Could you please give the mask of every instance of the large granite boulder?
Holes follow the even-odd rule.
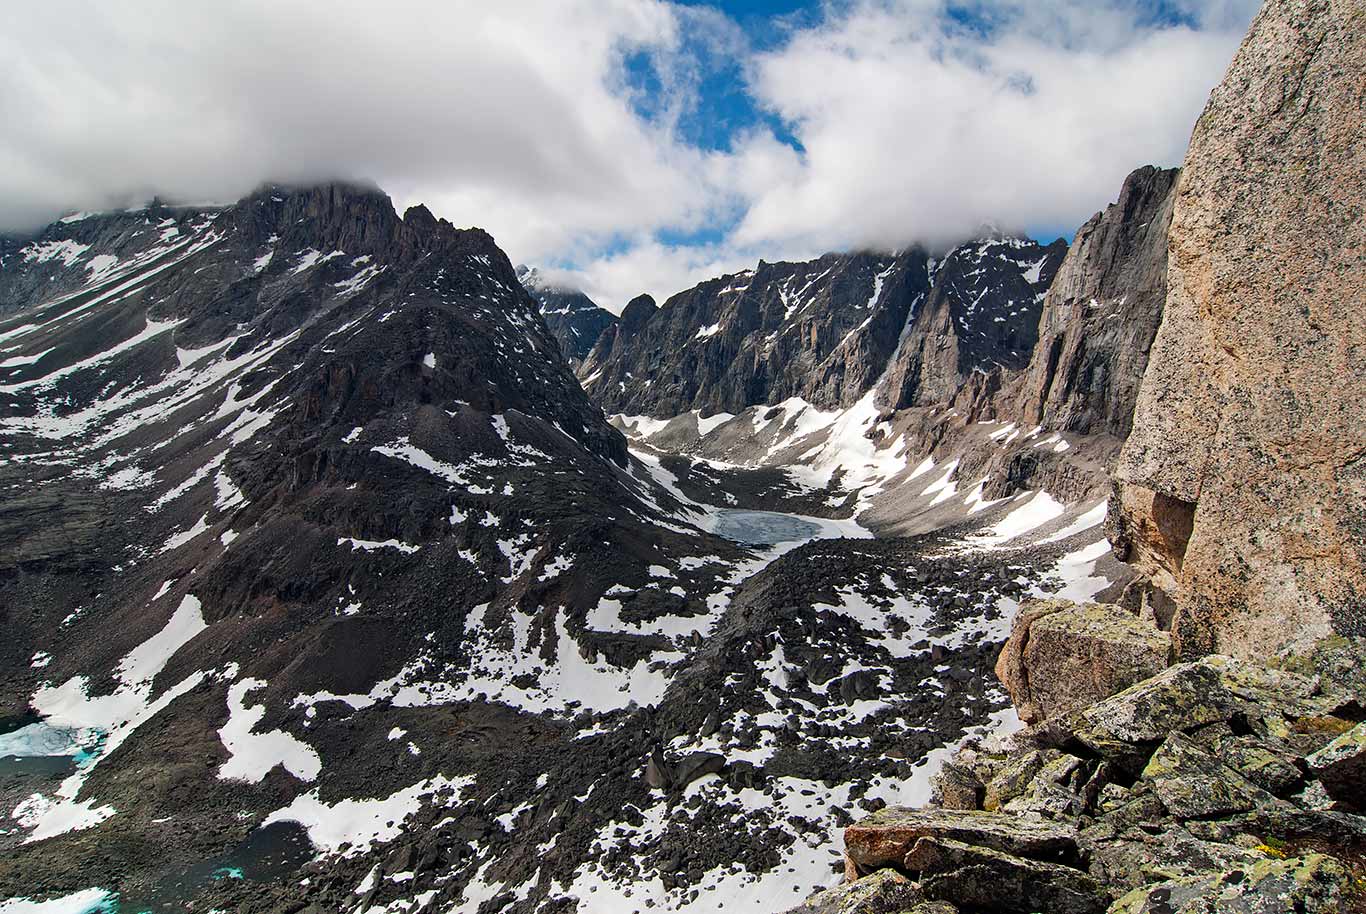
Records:
[[[1031,723],[1054,718],[1104,699],[1163,670],[1169,664],[1170,644],[1168,635],[1119,606],[1108,604],[1077,604],[1063,599],[1031,602],[1022,607],[996,665],[996,673],[1007,688],[1022,720]]]
[[[1172,630],[1181,657],[1216,651],[1243,657],[1259,657],[1333,633],[1360,634],[1366,624],[1366,459],[1366,325],[1360,309],[1366,281],[1366,157],[1362,153],[1362,99],[1366,92],[1366,14],[1359,0],[1267,0],[1195,128],[1178,184],[1169,237],[1168,290],[1164,314],[1137,401],[1132,432],[1115,469],[1114,535],[1120,551],[1170,589],[1179,606]]]

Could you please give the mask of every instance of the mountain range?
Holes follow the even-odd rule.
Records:
[[[233,204],[73,214],[28,236],[0,241],[0,788],[0,911],[444,912],[781,911],[870,864],[845,858],[831,836],[869,812],[945,799],[937,774],[955,750],[1007,735],[1023,725],[994,668],[1025,600],[1104,601],[1170,632],[1176,652],[1249,645],[1248,625],[1292,639],[1294,624],[1266,624],[1294,580],[1296,619],[1331,634],[1354,634],[1353,575],[1326,565],[1319,578],[1347,596],[1330,608],[1257,531],[1268,525],[1349,565],[1353,550],[1296,520],[1287,494],[1309,474],[1337,499],[1313,503],[1330,532],[1356,529],[1340,508],[1358,493],[1355,457],[1304,471],[1283,429],[1322,420],[1318,366],[1285,366],[1259,323],[1235,339],[1208,327],[1211,306],[1238,323],[1240,255],[1201,213],[1249,221],[1231,162],[1262,141],[1224,150],[1202,119],[1191,180],[1181,170],[1139,167],[1071,240],[1045,243],[989,229],[946,250],[850,251],[720,275],[658,302],[642,294],[616,315],[508,258],[491,237],[354,183],[268,184]],[[1258,305],[1309,350],[1322,342],[1268,291]],[[1284,380],[1276,407],[1257,404],[1261,376]],[[1228,529],[1252,544],[1246,569],[1223,543]],[[1269,175],[1288,170],[1274,150],[1265,153]],[[1322,364],[1354,367],[1323,344]],[[1281,267],[1255,263],[1265,289]],[[1231,88],[1214,113],[1240,110]],[[1245,492],[1261,471],[1276,488]]]

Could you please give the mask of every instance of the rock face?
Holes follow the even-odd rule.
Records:
[[[1063,600],[1029,602],[1021,608],[997,664],[997,674],[1009,692],[1022,720],[1028,723],[1038,723],[1100,701],[1163,670],[1169,664],[1170,642],[1168,635],[1119,606],[1108,604],[1077,604]]]
[[[631,325],[604,336],[578,372],[586,388],[607,412],[667,417],[697,409],[704,416],[797,398],[825,409],[851,406],[886,375],[885,399],[888,406],[945,401],[975,372],[1001,366],[1021,368],[1032,353],[1042,297],[1067,249],[1062,241],[1043,248],[1032,241],[996,236],[961,245],[938,262],[914,248],[897,255],[833,254],[805,263],[762,263],[755,269],[710,280],[670,298],[657,312],[635,314]]]
[[[1020,239],[996,236],[960,245],[935,265],[932,286],[922,306],[912,315],[879,392],[879,404],[892,409],[949,404],[973,377],[990,377],[999,386],[1001,373],[1018,371],[1028,364],[1037,341],[1042,302],[1066,254],[1067,246],[1061,239],[1046,247]]]
[[[1362,565],[1366,539],[1366,400],[1355,394],[1366,387],[1366,326],[1359,307],[1366,278],[1362,97],[1366,94],[1366,13],[1356,0],[1268,0],[1196,126],[1173,203],[1166,309],[1136,406],[1134,428],[1116,469],[1115,540],[1180,604],[1173,628],[1176,646],[1185,656],[1213,650],[1249,657],[1335,633],[1366,632],[1366,585]]]
[[[603,332],[617,323],[617,316],[600,307],[581,291],[558,286],[545,280],[537,270],[523,265],[517,268],[517,275],[523,286],[540,307],[541,314],[548,328],[559,344],[562,352],[571,366],[576,368],[587,356]]]
[[[1020,383],[1017,409],[1022,423],[1084,434],[1103,434],[1122,439],[1129,435],[1135,403],[1152,343],[1161,321],[1166,294],[1167,237],[1178,170],[1145,166],[1127,176],[1117,201],[1081,226],[1045,298],[1034,355]]]
[[[1347,871],[1340,862],[1320,854],[1312,854],[1289,860],[1267,860],[1218,874],[1189,877],[1135,890],[1117,901],[1110,914],[1203,914],[1214,912],[1270,914],[1283,911],[1328,912],[1341,910],[1349,895]]]

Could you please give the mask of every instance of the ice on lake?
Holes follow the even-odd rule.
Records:
[[[777,512],[731,509],[722,509],[717,511],[713,529],[714,534],[748,545],[775,545],[783,543],[809,540],[821,534],[821,525],[794,515]]]
[[[43,721],[35,721],[12,731],[0,734],[0,758],[31,758],[65,756],[80,757],[97,736],[92,731],[55,727]]]

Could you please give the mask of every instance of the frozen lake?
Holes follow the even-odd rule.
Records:
[[[795,515],[777,512],[731,509],[721,509],[716,512],[713,532],[718,535],[748,545],[775,545],[783,543],[803,541],[815,538],[822,533],[822,525]]]

